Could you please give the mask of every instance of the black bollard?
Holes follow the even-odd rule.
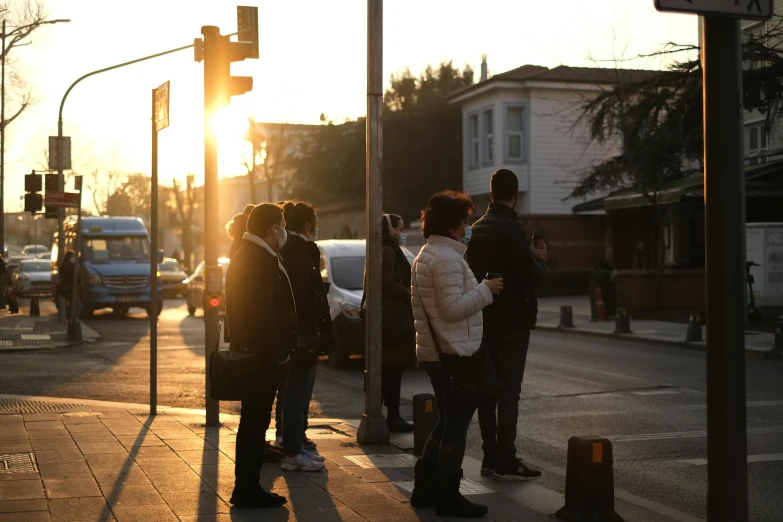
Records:
[[[412,400],[414,432],[414,454],[418,456],[422,455],[424,447],[438,420],[439,414],[434,395],[427,393],[415,395]]]
[[[38,298],[33,297],[32,299],[31,297],[30,310],[30,316],[40,316],[40,307]]]
[[[691,315],[689,319],[686,335],[685,342],[699,342],[703,340],[702,336],[701,319],[700,315]]]
[[[81,327],[79,319],[77,317],[69,318],[67,333],[67,340],[70,342],[80,342],[83,340]]]
[[[598,437],[579,437],[575,436],[570,438],[568,444],[567,467],[565,491],[565,506],[556,512],[556,517],[571,522],[624,522],[614,510],[613,455],[611,441]]]
[[[783,351],[783,316],[781,316],[776,319],[775,328],[774,347],[772,348],[776,351]]]
[[[560,307],[560,321],[559,328],[574,328],[573,319],[572,308],[570,305],[566,305]]]
[[[632,332],[630,328],[630,317],[627,312],[626,308],[621,308],[616,310],[616,330],[613,332],[616,334],[631,334]]]

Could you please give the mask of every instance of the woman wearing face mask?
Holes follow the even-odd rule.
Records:
[[[264,490],[259,484],[265,435],[270,423],[272,404],[290,354],[298,345],[296,306],[288,276],[278,253],[286,240],[286,224],[281,208],[274,204],[264,203],[254,207],[247,219],[247,231],[243,236],[242,246],[235,252],[228,269],[226,284],[226,314],[231,333],[230,354],[249,374],[247,388],[241,401],[241,413],[236,442],[235,485],[230,502],[239,508],[265,508],[281,506],[286,502],[285,497]]]
[[[382,230],[382,293],[385,304],[395,300],[398,308],[384,306],[382,321],[398,321],[399,317],[391,318],[392,313],[399,313],[399,307],[403,307],[412,322],[412,312],[410,308],[411,267],[401,248],[405,241],[404,224],[401,216],[394,214],[385,214]],[[387,409],[387,426],[391,432],[413,432],[413,424],[402,418],[400,412],[401,383],[403,370],[407,368],[416,368],[417,364],[415,352],[415,334],[411,331],[410,334],[399,337],[383,339],[382,364],[382,399]]]
[[[278,402],[282,398],[282,444],[286,457],[281,466],[284,470],[317,471],[324,468],[324,458],[318,455],[314,443],[306,437],[307,421],[316,373],[318,355],[329,353],[332,342],[331,321],[324,282],[320,274],[320,251],[314,242],[318,235],[318,220],[314,207],[306,202],[286,202],[283,207],[289,236],[281,251],[283,262],[290,279],[297,310],[299,338],[299,344],[292,354],[284,387],[278,395]]]
[[[487,507],[469,501],[459,493],[460,482],[468,429],[477,406],[475,398],[458,395],[452,388],[450,379],[443,368],[453,367],[453,358],[470,357],[480,349],[483,335],[482,309],[491,304],[504,286],[501,278],[478,283],[464,258],[471,233],[469,217],[475,208],[472,199],[465,194],[449,191],[433,195],[422,213],[422,233],[427,242],[413,262],[412,299],[417,337],[416,353],[431,381],[439,413],[439,419],[426,444],[421,458],[416,464],[411,506],[418,508],[435,505],[437,516],[476,518],[486,515]]]

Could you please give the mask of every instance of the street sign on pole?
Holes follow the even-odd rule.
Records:
[[[258,23],[258,7],[252,6],[237,6],[238,41],[243,42],[251,42],[253,45],[253,52],[247,57],[252,58],[259,58]]]
[[[71,137],[62,137],[61,140],[63,160],[60,163],[59,159],[58,136],[49,136],[49,149],[48,166],[49,170],[69,170],[72,168],[71,161]]]
[[[148,313],[150,321],[150,415],[157,415],[157,330],[159,299],[157,282],[159,270],[158,230],[158,132],[169,125],[169,81],[152,90],[152,125],[151,129],[152,147],[151,184],[151,234],[150,271],[150,307]]]
[[[767,20],[771,18],[774,11],[773,6],[774,0],[655,0],[655,6],[657,10],[665,12],[672,12],[696,14],[707,16],[727,16],[737,18]]]
[[[155,125],[155,130],[159,131],[169,126],[169,88],[170,82],[167,81],[156,89],[153,92],[154,113],[153,114]]]
[[[79,193],[53,191],[45,193],[45,205],[49,208],[79,208]]]

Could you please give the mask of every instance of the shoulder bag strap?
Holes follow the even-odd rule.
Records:
[[[414,283],[417,289],[417,292],[421,307],[423,312],[435,346],[436,350],[439,354],[443,354],[440,348],[440,344],[431,323],[421,296],[420,289],[418,283],[418,275],[412,270],[412,278],[414,279]]]

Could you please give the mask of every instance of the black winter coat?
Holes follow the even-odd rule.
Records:
[[[230,352],[240,354],[254,353],[258,363],[268,365],[285,360],[289,355],[290,350],[297,346],[297,316],[293,297],[287,275],[278,267],[278,257],[256,243],[245,239],[242,245],[235,253],[228,268],[226,282],[226,319],[231,333]]]
[[[466,256],[467,261],[477,280],[482,281],[489,272],[501,273],[504,281],[504,289],[483,312],[485,332],[529,329],[535,327],[538,307],[535,287],[541,282],[546,271],[545,263],[532,255],[531,245],[524,227],[513,209],[501,203],[491,203],[485,215],[472,226],[472,237],[469,243]]]
[[[333,351],[332,323],[327,298],[327,291],[320,273],[320,251],[314,243],[293,234],[289,234],[288,239],[281,251],[281,257],[292,287],[296,306],[298,321],[298,329],[300,336],[311,336],[318,335],[320,343],[320,354],[327,354]],[[297,361],[305,364],[316,362],[317,356],[309,360]]]

